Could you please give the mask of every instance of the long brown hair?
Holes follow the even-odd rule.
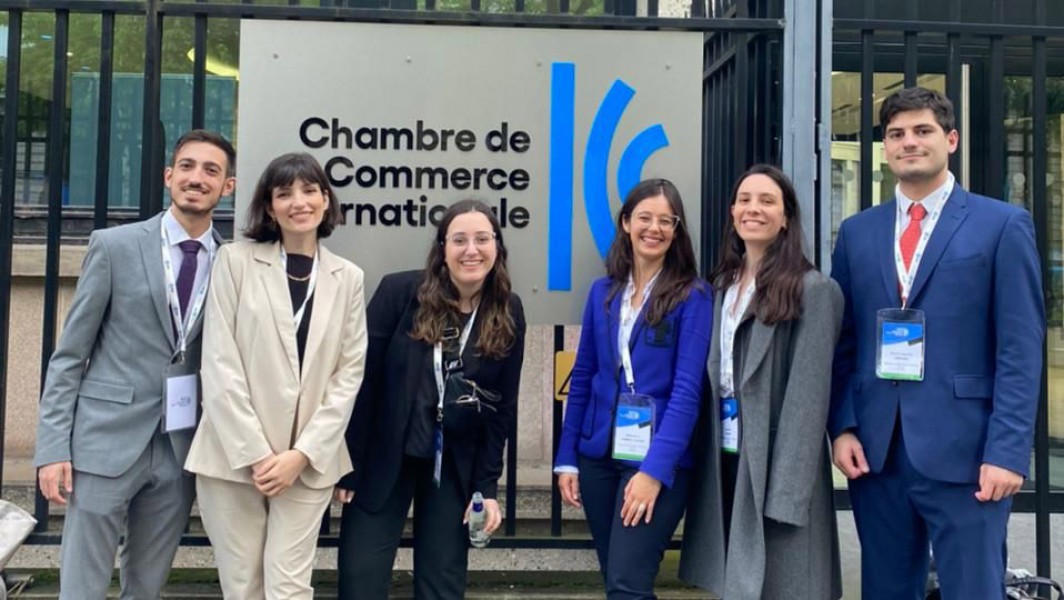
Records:
[[[698,281],[697,267],[692,243],[689,236],[681,197],[675,185],[665,179],[653,179],[640,182],[629,193],[617,217],[616,234],[606,258],[606,270],[612,284],[606,300],[607,311],[614,297],[624,289],[633,268],[633,250],[630,236],[624,229],[624,224],[629,222],[636,206],[645,199],[660,196],[666,199],[673,213],[679,220],[674,230],[673,239],[666,253],[663,266],[654,284],[646,312],[646,320],[651,326],[656,325],[678,304],[686,299],[691,289]]]
[[[788,177],[777,167],[765,164],[757,164],[746,171],[737,181],[733,189],[730,206],[734,206],[738,198],[739,188],[745,179],[754,175],[766,175],[780,188],[787,225],[770,245],[760,263],[756,277],[756,291],[752,301],[756,317],[767,325],[800,317],[804,274],[814,268],[802,251],[803,237],[797,195]],[[734,283],[741,272],[744,264],[745,244],[736,231],[734,225],[734,220],[729,211],[721,246],[720,259],[710,276],[710,280],[715,288],[723,290]]]
[[[497,249],[496,260],[481,289],[478,306],[479,332],[475,346],[479,355],[491,358],[502,358],[508,354],[516,338],[516,328],[510,308],[511,282],[506,268],[507,252],[498,220],[489,206],[479,200],[465,199],[452,204],[444,213],[437,227],[435,239],[429,252],[423,278],[417,293],[419,308],[415,314],[411,338],[434,344],[442,340],[444,329],[460,323],[459,294],[451,279],[445,258],[445,238],[451,222],[459,215],[474,212],[482,213],[491,224]]]

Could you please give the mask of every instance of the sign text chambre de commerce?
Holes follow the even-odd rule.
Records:
[[[354,198],[354,202],[341,202],[344,225],[396,227],[435,227],[456,190],[485,201],[492,206],[503,228],[524,229],[533,215],[528,207],[518,203],[515,196],[529,189],[531,175],[523,168],[502,168],[492,165],[477,165],[446,167],[432,164],[431,159],[440,153],[469,154],[482,148],[493,154],[525,154],[533,144],[530,134],[506,121],[485,131],[434,126],[418,119],[412,126],[349,124],[335,117],[309,116],[299,124],[299,140],[306,148],[316,151],[338,151],[322,161],[326,174],[342,199]],[[423,154],[427,159],[424,164],[386,164],[375,160],[375,152],[398,151]],[[411,198],[410,190],[419,192]],[[354,188],[357,192],[341,192]]]

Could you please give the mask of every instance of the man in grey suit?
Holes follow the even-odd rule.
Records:
[[[78,286],[57,348],[51,359],[41,401],[35,460],[41,489],[48,501],[67,506],[61,552],[60,599],[105,599],[121,534],[126,536],[121,555],[121,599],[158,599],[187,521],[194,493],[194,479],[182,470],[197,419],[201,318],[212,259],[222,239],[212,228],[212,212],[222,196],[233,193],[235,152],[231,144],[217,133],[194,129],[176,142],[171,165],[165,169],[164,181],[171,198],[170,209],[145,221],[92,233]]]

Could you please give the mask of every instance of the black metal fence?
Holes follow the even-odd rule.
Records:
[[[88,232],[115,222],[147,217],[162,210],[162,168],[168,141],[160,119],[165,33],[172,22],[193,20],[191,127],[203,127],[208,113],[207,51],[213,26],[243,18],[375,22],[445,25],[477,25],[629,30],[669,29],[705,32],[703,115],[703,240],[716,240],[732,179],[752,161],[777,161],[781,113],[777,103],[784,23],[777,1],[691,2],[688,18],[658,18],[658,0],[646,0],[646,16],[636,17],[636,0],[534,0],[467,0],[369,0],[271,3],[245,1],[240,3],[71,0],[0,0],[0,18],[7,17],[6,72],[0,146],[0,348],[9,348],[13,251],[16,238],[45,246],[44,295],[40,373],[42,387],[59,320],[60,252],[63,245],[84,243]],[[66,207],[64,195],[71,157],[68,149],[71,133],[69,80],[71,15],[99,15],[99,93],[95,150],[96,177],[90,209]],[[134,209],[108,206],[113,179],[106,176],[111,159],[112,115],[116,60],[127,59],[118,52],[116,21],[131,16],[143,21],[143,44],[132,49],[143,54],[143,113],[139,133],[140,172],[139,203]],[[21,86],[29,68],[23,63],[28,15],[51,14],[55,24],[47,35],[52,46],[50,93],[46,102],[30,101]],[[495,545],[503,547],[591,547],[586,539],[561,538],[561,504],[553,493],[551,538],[516,537],[517,452],[512,439],[507,451],[506,529]],[[35,206],[17,203],[16,180],[26,178],[36,144],[45,145],[42,193],[46,201]],[[36,515],[40,524],[30,543],[58,543],[59,533],[48,529],[48,504],[37,492]],[[0,449],[4,440],[10,354],[0,351]],[[46,134],[30,123],[40,119],[40,104],[46,107]],[[231,213],[215,213],[222,229],[231,231]],[[715,248],[707,242],[702,264],[712,264]],[[207,544],[204,536],[188,535],[185,544]],[[561,403],[553,403],[555,426],[560,427]],[[335,545],[335,537],[323,536],[322,545]]]

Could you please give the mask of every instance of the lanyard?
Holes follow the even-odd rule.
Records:
[[[630,392],[634,393],[634,371],[632,365],[630,349],[630,338],[635,322],[643,308],[646,304],[660,270],[646,283],[642,292],[642,300],[640,312],[632,309],[631,299],[634,294],[634,281],[631,273],[621,300],[621,311],[618,338],[618,344],[620,356],[625,375],[625,380]]]
[[[179,362],[183,362],[187,346],[187,340],[189,331],[202,311],[204,306],[210,277],[211,266],[213,262],[215,250],[208,251],[208,259],[207,272],[188,313],[182,318],[179,299],[178,297],[170,247],[170,240],[165,223],[161,223],[161,250],[168,302],[172,318],[178,338]]]
[[[294,328],[298,331],[304,318],[305,310],[315,290],[318,271],[318,252],[315,252],[311,273],[306,294],[301,305],[294,315]],[[287,277],[287,255],[282,245],[280,249],[282,267]]]
[[[728,397],[735,394],[734,370],[734,338],[739,325],[748,308],[756,289],[756,278],[750,282],[740,297],[738,293],[738,280],[729,288],[725,295],[725,302],[722,308],[721,357],[721,396]],[[727,302],[729,298],[733,299],[732,303]],[[732,310],[734,306],[736,310]]]
[[[953,189],[953,179],[951,174],[949,182],[941,192],[942,197],[936,209],[928,213],[922,224],[922,232],[912,258],[908,271],[906,271],[904,262],[901,252],[900,243],[902,232],[901,221],[896,214],[895,219],[895,233],[894,254],[896,271],[901,288],[902,308],[905,308],[924,252],[935,225],[940,216]]]
[[[438,393],[437,415],[439,420],[442,418],[443,403],[445,392],[445,388],[442,358],[442,340],[434,344],[433,355],[433,364]],[[459,358],[463,354],[467,342],[471,332],[472,327],[476,317],[478,308],[474,310],[461,333],[459,341]]]

